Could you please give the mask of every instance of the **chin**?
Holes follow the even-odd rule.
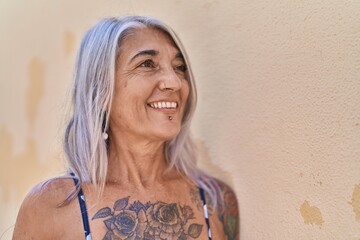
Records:
[[[169,129],[164,131],[164,130],[163,128],[161,132],[158,132],[157,136],[165,141],[167,141],[171,140],[176,137],[179,133],[180,131],[180,127],[175,129],[176,128]]]

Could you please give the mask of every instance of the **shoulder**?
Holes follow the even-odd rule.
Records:
[[[59,205],[65,201],[67,197],[74,189],[74,184],[72,179],[68,178],[63,178],[58,178],[50,179],[36,185],[27,195],[22,204],[18,214],[15,226],[13,238],[14,240],[21,239],[54,239],[54,231],[48,231],[53,230],[56,225],[57,220],[55,218],[59,210]]]
[[[238,201],[235,193],[231,187],[225,183],[217,179],[215,179],[216,184],[218,189],[219,200],[216,207],[216,212],[220,221],[222,222],[224,232],[228,240],[235,240],[239,239],[239,212]]]
[[[219,197],[220,197],[219,205],[219,209],[223,211],[227,210],[226,207],[230,205],[235,207],[235,205],[238,206],[237,198],[236,195],[234,191],[229,185],[222,181],[221,180],[215,179],[216,185],[217,183]]]

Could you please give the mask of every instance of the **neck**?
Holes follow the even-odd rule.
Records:
[[[112,136],[110,141],[109,152],[109,158],[107,182],[112,183],[130,186],[139,190],[148,188],[149,186],[153,186],[157,182],[162,182],[165,177],[165,171],[167,168],[164,152],[164,141],[150,141],[142,139],[121,138]]]

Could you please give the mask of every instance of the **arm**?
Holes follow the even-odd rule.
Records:
[[[221,191],[221,195],[223,199],[223,206],[220,202],[218,208],[218,214],[219,218],[223,225],[224,232],[227,238],[227,240],[238,240],[240,239],[239,228],[239,212],[237,199],[235,194],[233,190],[227,185],[219,181],[218,183]]]

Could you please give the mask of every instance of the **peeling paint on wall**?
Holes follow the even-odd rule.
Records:
[[[353,210],[355,214],[355,219],[358,221],[360,221],[360,184],[356,185],[355,186],[353,192],[351,204],[352,204]]]
[[[13,137],[5,127],[0,127],[0,158],[4,160],[1,165],[0,172],[0,186],[3,190],[2,198],[1,201],[6,203],[10,198],[11,187],[15,188],[17,192],[19,198],[25,194],[28,190],[28,183],[35,175],[39,176],[45,170],[39,164],[37,160],[37,150],[35,142],[28,137],[25,150],[18,155],[14,153]]]
[[[2,191],[0,197],[0,203],[8,203],[11,199],[11,191],[16,191],[16,198],[21,199],[29,189],[29,182],[35,183],[40,181],[44,175],[44,173],[51,173],[58,169],[63,169],[63,162],[61,161],[53,162],[43,165],[38,162],[38,147],[35,140],[30,137],[26,138],[26,146],[24,150],[18,154],[15,153],[15,146],[13,142],[13,137],[8,130],[4,126],[0,126],[0,159],[2,160],[0,170],[0,188]]]
[[[300,210],[302,216],[305,224],[312,224],[319,225],[321,226],[324,222],[321,212],[319,208],[314,206],[310,206],[309,202],[305,200],[303,204],[301,205]]]
[[[26,102],[26,108],[28,120],[30,124],[31,128],[33,126],[39,107],[40,101],[44,93],[44,86],[45,66],[41,60],[35,57],[30,62],[28,66],[28,76],[29,84],[27,89]]]

